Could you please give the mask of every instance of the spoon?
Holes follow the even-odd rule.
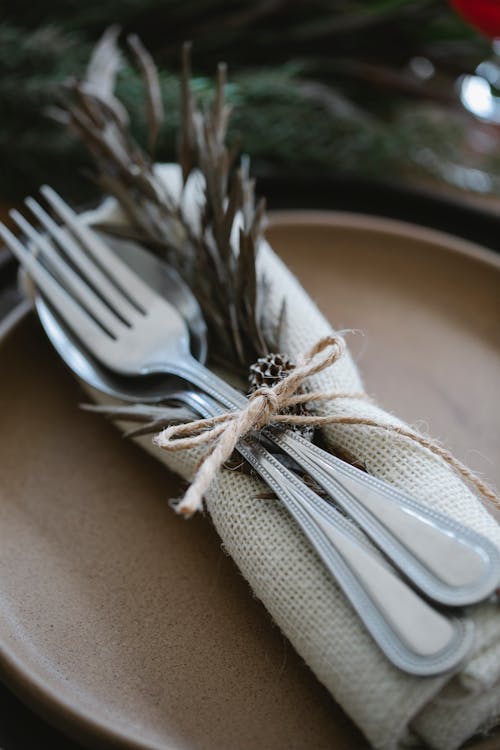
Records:
[[[313,545],[315,550],[344,592],[379,647],[396,667],[411,674],[426,676],[444,673],[457,667],[470,651],[474,638],[474,625],[469,619],[445,614],[434,609],[422,599],[382,560],[375,556],[368,546],[353,535],[350,525],[335,508],[304,486],[291,471],[284,468],[256,439],[249,438],[238,443],[238,451],[272,488]],[[154,381],[146,378],[125,378],[116,376],[95,361],[64,326],[42,298],[36,300],[37,311],[48,336],[63,360],[78,377],[99,393],[132,402],[169,400],[184,403],[196,416],[209,417],[221,413],[224,409],[208,396],[188,389],[178,390],[181,380],[172,377]],[[304,499],[309,503],[305,510]]]
[[[500,557],[497,548],[490,541],[446,516],[417,502],[394,487],[351,466],[302,439],[297,433],[275,429],[265,429],[264,436],[293,459],[314,478],[332,500],[341,505],[384,553],[428,596],[443,604],[458,606],[477,602],[491,594],[499,583]],[[163,364],[156,372],[175,372],[219,399],[236,409],[245,403],[245,398],[201,365],[191,356],[184,342],[174,362]],[[150,276],[153,282],[163,277],[168,305],[159,295],[157,305],[162,305],[162,315],[170,315],[169,327],[184,340],[188,329],[171,300],[188,308],[201,338],[203,326],[191,291],[175,276],[160,273],[162,264],[156,260],[155,271]],[[125,250],[139,271],[143,260],[151,266],[148,254],[134,243],[127,242]],[[35,239],[36,235],[23,218],[15,214],[16,221]],[[105,243],[87,230],[88,241],[104,248]],[[114,264],[107,249],[108,256],[106,262],[112,275]],[[18,249],[16,243],[10,238],[12,249]],[[69,215],[73,224],[78,220]]]

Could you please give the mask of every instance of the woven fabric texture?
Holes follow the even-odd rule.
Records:
[[[453,750],[476,732],[493,725],[500,711],[500,617],[494,604],[485,604],[470,610],[478,631],[474,653],[458,672],[451,676],[424,679],[406,675],[392,667],[370,638],[340,589],[328,574],[302,534],[279,504],[264,498],[267,488],[253,476],[232,471],[222,471],[206,497],[207,507],[227,552],[232,556],[253,591],[313,671],[376,748],[389,750],[423,741],[436,750]],[[326,443],[342,447],[365,464],[369,472],[384,479],[484,534],[500,547],[500,527],[465,484],[444,461],[409,439],[376,427],[336,425],[324,429]],[[266,326],[276,326],[283,298],[287,299],[287,314],[280,347],[292,360],[333,329],[298,282],[266,243],[262,243],[257,261],[272,289],[265,312]],[[336,365],[311,379],[312,388],[354,392],[362,390],[361,378],[348,352]],[[322,405],[323,413],[362,415],[387,424],[402,425],[398,419],[369,402],[347,399]],[[142,438],[141,443],[170,468],[189,480],[201,455],[197,452],[165,454]],[[202,185],[197,177],[184,194],[183,201],[194,226],[198,226]],[[180,174],[177,165],[163,165],[158,168],[172,194],[180,196]],[[113,217],[113,221],[123,220],[113,202],[108,202],[88,219]]]

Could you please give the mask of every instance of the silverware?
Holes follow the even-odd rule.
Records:
[[[473,642],[473,621],[442,614],[434,609],[400,578],[384,560],[374,555],[369,546],[354,535],[351,526],[344,517],[304,484],[256,439],[249,437],[240,441],[237,450],[274,491],[311,543],[316,552],[344,592],[375,641],[393,664],[404,671],[421,676],[441,673],[457,665],[465,657]],[[186,390],[170,393],[170,399],[184,404],[204,417],[216,416],[224,411],[221,406],[204,394]]]
[[[19,214],[14,214],[15,219],[38,249],[54,274],[68,287],[83,306],[97,317],[101,326],[81,308],[60,284],[8,230],[3,229],[2,234],[11,248],[26,266],[63,317],[98,358],[114,370],[126,375],[169,372],[191,381],[235,407],[241,404],[242,396],[229,388],[190,356],[188,330],[179,315],[121,262],[94,232],[80,223],[64,203],[51,191],[45,191],[74,233],[72,237],[58,227],[33,200],[29,202],[47,230],[65,250],[82,273],[88,277],[99,291],[99,296],[63,261],[48,238],[35,232]],[[248,454],[249,462],[259,464],[261,475],[265,470],[268,482],[276,482],[276,474],[280,478],[278,494],[285,498],[289,509],[324,558],[329,549],[330,570],[333,551],[339,547],[338,526],[333,520],[332,508],[304,487],[293,474],[286,469],[260,446]],[[358,581],[364,577],[364,585],[374,586],[374,600],[390,621],[399,623],[399,636],[418,651],[415,630],[401,631],[401,610],[395,598],[382,592],[376,581],[384,575],[367,576],[368,571],[377,569],[377,564],[367,565],[367,554],[380,564],[369,550],[352,555],[347,552],[348,544],[343,553],[355,570],[358,563]],[[159,344],[153,321],[160,322],[158,316],[162,317],[161,324],[164,336],[167,322],[171,338]],[[380,644],[384,641],[377,627],[368,624],[378,619],[365,613],[365,622]],[[280,431],[278,437],[270,430],[269,436],[273,441],[284,440],[291,436],[294,451],[293,434]],[[97,264],[81,251],[77,239],[84,243],[92,255],[98,254]],[[103,270],[107,265],[111,274],[126,291],[124,295]],[[408,590],[412,602],[422,601],[400,581],[398,591]],[[316,448],[315,458],[323,462],[332,457]],[[410,664],[406,652],[406,669],[415,672],[415,667]],[[392,657],[403,668],[400,655],[395,657],[393,645]],[[386,578],[394,579],[394,574],[386,567]],[[433,669],[443,669],[442,662],[437,668],[435,658]],[[428,631],[438,633],[437,624]],[[467,547],[460,539],[463,554]],[[300,516],[306,508],[309,517]],[[428,615],[434,611],[425,604]],[[426,659],[426,673],[431,668]],[[380,488],[375,485],[375,490],[380,496]],[[310,444],[303,442],[307,451]],[[102,302],[108,300],[109,307]],[[456,533],[453,542],[457,543]]]
[[[390,661],[401,670],[418,675],[438,674],[455,668],[466,656],[473,643],[473,625],[470,620],[438,612],[418,596],[394,571],[354,534],[350,525],[341,514],[305,486],[254,438],[240,441],[237,449],[263,479],[270,485],[304,533],[331,574],[335,578],[375,641]],[[222,407],[204,394],[188,390],[178,390],[180,381],[172,377],[154,381],[143,378],[123,378],[104,368],[88,353],[43,300],[37,298],[37,310],[46,332],[62,358],[75,374],[94,389],[115,398],[136,402],[166,400],[185,404],[195,416],[209,417],[222,413]]]
[[[45,187],[43,193],[70,232],[55,223],[33,198],[26,201],[49,235],[40,234],[17,212],[11,213],[14,219],[40,253],[60,283],[4,228],[3,235],[11,248],[30,269],[38,284],[69,325],[102,363],[125,376],[167,373],[181,377],[212,396],[229,408],[239,408],[245,404],[245,397],[211,372],[191,355],[189,330],[183,318],[170,302],[195,310],[192,295],[175,275],[165,276],[164,292],[169,301],[159,295],[112,252],[107,242],[82,222],[54,191]],[[265,437],[290,456],[313,477],[329,496],[345,510],[406,576],[429,597],[446,605],[459,606],[483,600],[497,588],[500,576],[500,555],[496,547],[485,538],[442,514],[417,502],[392,486],[360,471],[304,440],[294,432],[273,428],[264,431]],[[192,314],[192,321],[197,320],[198,342],[205,337],[200,315]],[[55,248],[60,246],[80,273],[75,273]],[[127,292],[122,294],[111,278],[115,279]],[[90,279],[98,294],[82,280]]]

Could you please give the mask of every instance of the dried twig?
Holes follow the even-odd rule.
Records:
[[[182,170],[183,180],[185,185],[191,172],[194,168],[197,162],[197,156],[196,145],[193,121],[193,112],[194,104],[193,97],[190,86],[191,74],[191,42],[185,42],[182,47],[182,69],[180,83],[181,81],[181,110],[182,126],[179,134],[178,157]]]
[[[134,34],[127,37],[127,41],[129,46],[134,53],[139,68],[142,74],[145,86],[149,127],[149,150],[153,154],[163,119],[163,106],[159,81],[158,71],[151,56],[137,35]]]
[[[124,437],[137,437],[143,435],[155,433],[171,425],[190,422],[198,416],[188,408],[183,406],[174,406],[166,404],[155,406],[145,404],[123,405],[108,405],[82,404],[81,408],[86,411],[97,413],[113,421],[119,421],[139,423],[139,427],[129,429],[124,433]]]
[[[211,108],[202,108],[190,88],[190,44],[184,44],[182,55],[181,93],[182,99],[182,124],[179,142],[179,157],[184,183],[198,170],[206,185],[201,220],[201,232],[196,233],[156,173],[150,156],[140,147],[131,134],[128,121],[117,108],[114,87],[120,56],[116,43],[117,31],[106,32],[91,61],[89,70],[93,77],[98,67],[103,77],[99,87],[89,86],[87,79],[69,83],[70,98],[65,105],[70,125],[93,155],[97,171],[95,178],[105,192],[116,197],[130,220],[132,237],[141,239],[155,252],[166,258],[176,266],[195,294],[205,316],[209,332],[212,359],[227,368],[243,374],[251,363],[269,350],[261,326],[261,309],[266,288],[265,280],[257,277],[256,260],[265,214],[265,203],[261,200],[256,206],[248,158],[243,159],[239,168],[235,166],[237,148],[225,145],[231,109],[225,100],[226,66],[220,63],[217,70],[215,98]],[[162,117],[157,74],[153,61],[138,39],[130,36],[128,42],[135,54],[146,84],[146,102],[150,126],[150,147],[156,140]],[[97,66],[96,58],[106,61]],[[235,239],[235,221],[238,225]]]

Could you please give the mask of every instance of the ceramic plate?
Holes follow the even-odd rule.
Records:
[[[0,472],[0,667],[2,679],[38,712],[72,736],[90,745],[163,750],[307,750],[362,750],[367,744],[274,626],[220,546],[208,519],[200,516],[186,523],[173,514],[166,501],[180,492],[176,480],[165,468],[124,440],[105,421],[77,409],[83,393],[51,351],[34,319],[22,317],[2,338],[0,380]],[[500,259],[495,254],[442,234],[391,221],[346,214],[295,213],[274,215],[268,236],[335,326],[363,330],[348,339],[370,391],[384,405],[412,423],[421,423],[490,481],[500,485],[500,401],[497,396],[500,371]]]

